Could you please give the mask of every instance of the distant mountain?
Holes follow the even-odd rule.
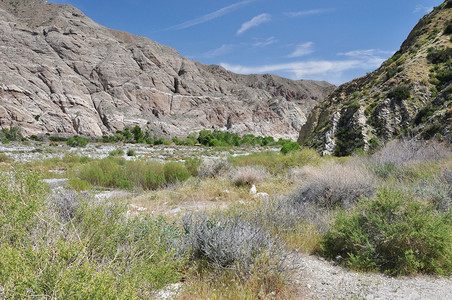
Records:
[[[26,134],[55,134],[99,136],[111,134],[128,127],[138,125],[158,136],[185,136],[192,131],[208,128],[220,129],[239,134],[251,133],[256,135],[271,136],[296,139],[309,111],[335,89],[334,85],[325,82],[288,80],[274,75],[237,75],[217,66],[207,66],[180,56],[174,49],[159,44],[149,39],[100,26],[71,5],[58,5],[39,0],[0,0],[0,127],[21,126]]]
[[[445,1],[417,24],[399,50],[378,69],[367,75],[344,84],[339,87],[323,102],[316,107],[310,114],[307,121],[300,131],[299,142],[316,148],[325,154],[347,155],[358,149],[368,150],[402,135],[415,136],[424,139],[437,139],[452,143],[452,137],[452,23],[452,1]]]

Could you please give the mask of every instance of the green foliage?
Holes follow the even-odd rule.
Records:
[[[171,143],[172,142],[164,138],[159,138],[155,140],[154,141],[154,145],[170,145]]]
[[[75,191],[85,191],[90,190],[92,189],[92,185],[88,182],[87,181],[76,178],[69,178],[66,183],[66,185],[70,188]]]
[[[299,151],[290,152],[285,155],[274,151],[268,151],[253,153],[249,155],[233,157],[230,159],[234,166],[238,167],[251,166],[261,166],[269,172],[273,174],[278,174],[287,171],[290,167],[299,166],[303,166],[307,164],[317,164],[320,158],[318,153],[312,149],[304,148]]]
[[[355,210],[349,213],[342,212],[338,214],[331,229],[325,234],[321,245],[324,255],[330,259],[336,259],[346,266],[361,270],[378,270],[391,275],[406,274],[413,274],[421,272],[438,274],[446,276],[452,274],[452,228],[451,213],[440,214],[430,205],[414,199],[410,196],[394,190],[381,189],[378,193],[376,198],[364,199]]]
[[[0,137],[2,140],[5,139],[9,141],[19,141],[23,139],[22,132],[21,134],[22,130],[20,127],[16,126],[12,126],[9,128],[2,128],[0,133]]]
[[[128,149],[127,152],[127,156],[135,156],[136,154],[136,153],[134,149]]]
[[[280,153],[286,154],[290,152],[299,150],[301,148],[299,144],[296,142],[292,142],[284,144],[280,151],[282,152]]]
[[[64,137],[55,136],[51,136],[47,139],[49,139],[49,141],[54,142],[67,142],[68,140],[68,139]]]
[[[78,136],[74,136],[76,137],[71,138],[67,141],[67,145],[71,147],[80,147],[85,148],[88,143],[88,142],[85,138]]]
[[[178,246],[182,242],[181,230],[161,217],[155,219],[149,216],[124,218],[125,206],[97,202],[90,198],[83,200],[75,194],[58,194],[49,198],[44,187],[36,173],[20,171],[0,173],[0,227],[0,282],[2,298],[17,299],[45,298],[68,299],[141,299],[149,298],[149,292],[159,289],[168,284],[180,281],[186,260],[183,256],[179,255]]]
[[[180,163],[171,163],[163,164],[153,161],[126,161],[123,157],[110,156],[105,159],[94,161],[79,170],[78,175],[81,179],[86,181],[93,185],[125,189],[132,189],[137,188],[147,190],[153,190],[178,181],[183,181],[190,177],[190,172]]]
[[[185,166],[188,171],[191,175],[192,176],[198,176],[198,170],[202,162],[202,160],[198,158],[194,157],[190,157],[186,159],[185,160]]]
[[[173,183],[185,181],[187,179],[191,176],[190,172],[187,169],[184,165],[184,164],[177,162],[169,162],[164,165],[164,169],[165,179],[167,183]]]
[[[446,35],[452,34],[452,23],[448,23],[450,24],[447,24],[444,30],[444,34],[448,34]]]
[[[410,90],[408,86],[397,86],[393,88],[388,92],[387,97],[390,98],[398,100],[404,100],[410,98]]]
[[[447,48],[438,50],[433,48],[429,48],[428,51],[427,58],[430,62],[434,64],[438,64],[446,62],[450,59],[452,58],[452,48]]]
[[[118,148],[109,152],[109,156],[123,156],[124,154],[124,150],[120,148]]]
[[[428,105],[424,107],[416,114],[414,121],[416,125],[418,125],[422,123],[425,123],[428,119],[430,117],[434,114],[434,112],[438,110],[439,108],[432,105]]]

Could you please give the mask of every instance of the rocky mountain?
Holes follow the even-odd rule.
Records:
[[[99,136],[112,134],[119,130],[137,125],[157,136],[186,136],[189,132],[209,128],[221,129],[240,134],[246,133],[296,139],[309,111],[336,88],[327,82],[304,81],[294,81],[273,75],[237,75],[217,66],[207,66],[180,56],[174,49],[159,44],[149,39],[100,26],[71,5],[59,5],[40,0],[0,0],[0,127],[21,126],[26,135],[37,134],[46,134]]]
[[[367,75],[340,86],[323,102],[311,111],[307,121],[300,131],[299,142],[316,148],[324,154],[347,155],[358,149],[368,150],[399,136],[414,136],[424,139],[437,139],[452,142],[452,37],[452,1],[445,1],[417,24],[399,50],[378,69]]]

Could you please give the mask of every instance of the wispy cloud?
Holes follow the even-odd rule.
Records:
[[[355,70],[366,70],[378,68],[386,58],[375,55],[365,55],[369,53],[364,49],[341,54],[351,57],[349,59],[339,60],[317,60],[301,61],[285,63],[260,65],[256,66],[235,65],[226,63],[221,63],[220,65],[233,72],[244,74],[263,73],[289,73],[293,79],[308,79],[326,80],[335,84],[340,84],[347,80],[344,76],[344,72]]]
[[[241,28],[237,31],[237,35],[241,35],[242,34],[246,31],[254,27],[256,27],[264,23],[271,21],[271,15],[266,13],[264,13],[257,16],[256,16],[249,21],[246,22],[242,24]]]
[[[303,56],[310,54],[314,52],[313,47],[314,43],[312,42],[308,42],[301,44],[297,45],[295,50],[287,57],[292,58]]]
[[[253,46],[258,47],[265,47],[275,43],[278,41],[274,36],[268,38],[263,40],[259,40],[254,43]]]
[[[290,17],[302,17],[312,15],[320,14],[330,12],[334,10],[332,9],[315,9],[311,10],[302,11],[292,12],[287,12],[283,14],[287,16]]]
[[[338,55],[342,55],[352,57],[378,57],[382,55],[384,56],[388,56],[394,54],[394,51],[386,51],[379,49],[366,49],[364,50],[355,50],[343,53],[338,53]]]
[[[219,47],[215,49],[202,54],[203,57],[207,58],[211,58],[223,55],[228,53],[232,51],[234,47],[234,45],[230,44],[224,44]]]
[[[246,0],[228,6],[220,9],[211,13],[204,15],[198,18],[187,21],[177,25],[166,28],[165,30],[179,30],[188,28],[196,25],[201,24],[214,19],[218,18],[222,16],[230,13],[239,8],[248,4],[257,1],[255,0]]]
[[[431,12],[433,10],[433,6],[424,6],[420,4],[416,5],[414,10],[413,13],[417,13],[421,12],[426,14]]]

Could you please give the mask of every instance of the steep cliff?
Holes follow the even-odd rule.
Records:
[[[446,1],[419,21],[399,50],[378,69],[367,75],[342,85],[335,90],[327,99],[312,110],[299,135],[299,143],[314,147],[324,154],[348,155],[358,149],[368,150],[399,136],[414,136],[425,139],[435,138],[451,143],[452,115],[452,1]]]
[[[192,131],[208,128],[220,129],[239,134],[248,133],[295,139],[310,110],[330,93],[335,87],[325,82],[294,81],[273,75],[237,75],[217,66],[207,66],[180,56],[174,49],[159,44],[149,39],[100,26],[71,5],[59,5],[40,0],[0,0],[0,127],[21,126],[26,135],[37,134],[57,134],[98,136],[111,134],[119,130],[137,125],[159,136],[184,136]]]

